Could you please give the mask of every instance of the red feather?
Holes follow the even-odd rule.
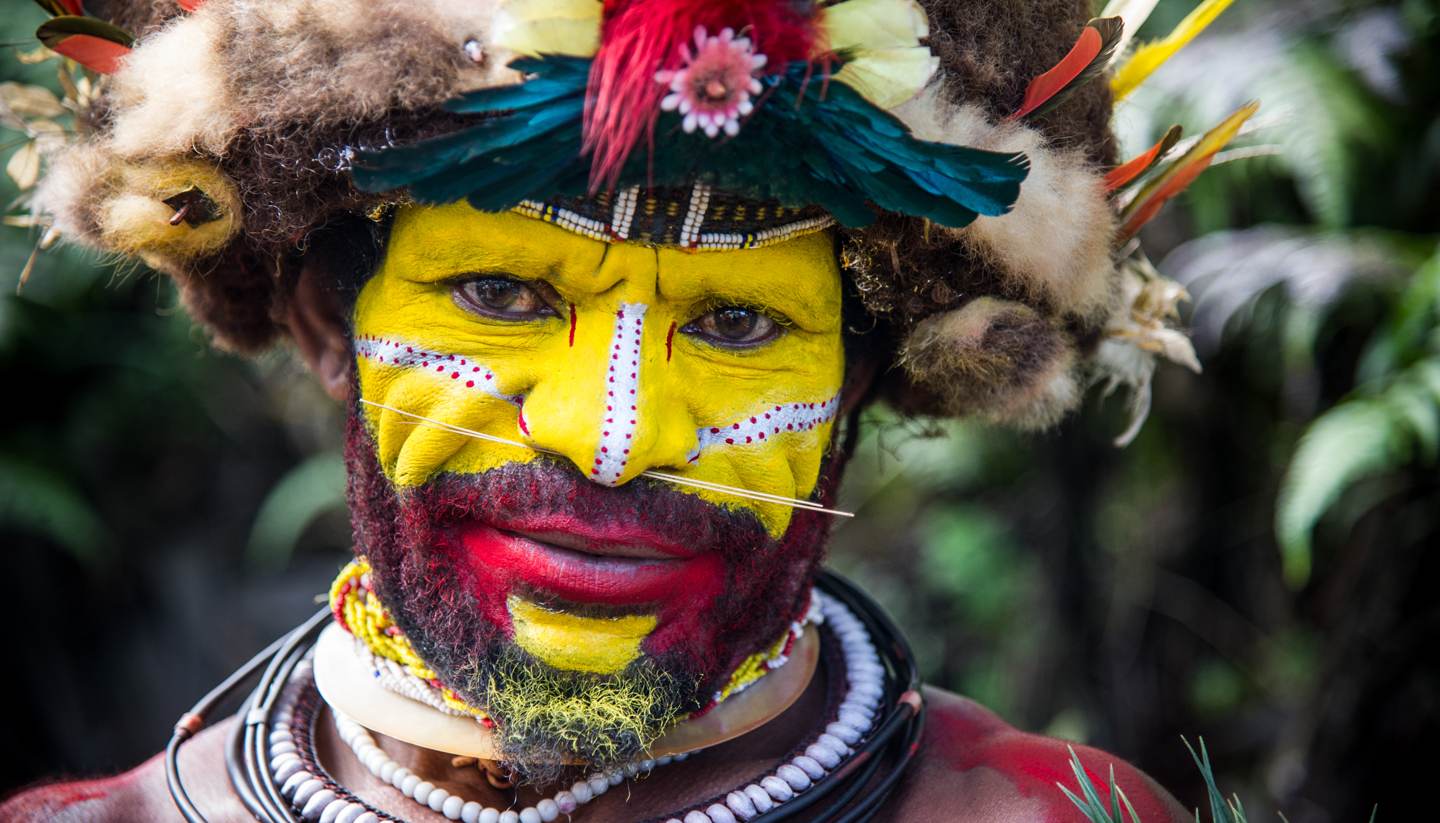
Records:
[[[186,12],[194,12],[202,6],[205,0],[177,0],[178,5]]]
[[[1177,125],[1171,127],[1160,141],[1147,151],[1110,171],[1104,178],[1106,192],[1111,193],[1127,186],[1136,180],[1164,157],[1178,142],[1184,130]]]
[[[654,78],[658,71],[679,68],[697,27],[703,26],[712,36],[727,27],[750,38],[757,53],[767,55],[767,71],[781,72],[792,60],[808,60],[817,51],[816,5],[772,0],[605,0],[601,43],[591,67],[582,149],[592,157],[591,190],[612,187],[635,145],[653,130],[666,89]]]
[[[1068,54],[1050,70],[1032,80],[1027,89],[1021,106],[1010,118],[1018,119],[1040,113],[1058,104],[1067,93],[1099,75],[1108,64],[1123,30],[1123,21],[1117,17],[1091,19]]]
[[[100,74],[111,74],[118,70],[121,60],[130,53],[131,49],[127,46],[91,35],[75,34],[49,46],[54,51]]]

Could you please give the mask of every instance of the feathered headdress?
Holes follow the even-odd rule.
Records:
[[[603,239],[709,248],[746,248],[838,224],[843,268],[894,351],[888,395],[907,411],[972,415],[1024,426],[1044,426],[1075,405],[1086,384],[1131,385],[1140,411],[1156,355],[1194,365],[1187,342],[1169,326],[1178,293],[1143,263],[1133,239],[1140,228],[1202,171],[1254,111],[1248,107],[1196,141],[1181,143],[1178,127],[1130,162],[1119,163],[1107,125],[1113,95],[1124,95],[1221,13],[1230,0],[1204,0],[1170,37],[1140,47],[1111,75],[1152,3],[1118,0],[1092,21],[1085,0],[839,0],[268,0],[183,0],[172,5],[40,0],[51,17],[38,34],[73,70],[101,77],[79,104],[95,111],[94,130],[52,154],[34,198],[53,235],[136,257],[175,277],[192,309],[224,345],[256,350],[281,333],[271,309],[287,288],[275,262],[300,252],[309,231],[342,213],[364,214],[395,200],[468,201],[479,209],[510,209]]]

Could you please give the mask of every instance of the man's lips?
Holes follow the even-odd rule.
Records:
[[[629,526],[564,528],[561,524],[527,524],[525,529],[500,528],[475,521],[458,527],[458,543],[481,586],[493,592],[497,583],[502,591],[521,586],[574,602],[616,605],[638,605],[663,602],[682,594],[715,590],[723,578],[723,559],[711,553],[697,554],[639,528]]]

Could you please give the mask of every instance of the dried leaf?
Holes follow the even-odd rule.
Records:
[[[92,102],[98,91],[98,84],[92,81],[91,77],[82,75],[74,84],[76,95],[75,101],[78,106],[82,107],[88,107]]]
[[[12,155],[6,165],[6,173],[15,183],[20,190],[24,191],[33,187],[38,178],[40,170],[40,154],[37,142],[31,141],[25,144]]]
[[[2,82],[0,86],[0,105],[19,117],[34,117],[51,118],[63,115],[65,110],[59,98],[50,90],[38,85],[30,85],[13,82]]]
[[[29,51],[17,52],[16,57],[19,62],[24,65],[35,65],[52,59],[56,59],[60,56],[43,45]]]
[[[4,225],[21,228],[34,228],[48,224],[48,219],[39,215],[23,214],[16,215],[6,215],[2,221]]]

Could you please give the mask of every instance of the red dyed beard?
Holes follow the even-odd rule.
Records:
[[[368,558],[375,592],[418,653],[446,685],[491,715],[510,761],[534,773],[538,761],[579,759],[601,767],[635,757],[677,720],[706,706],[744,659],[772,645],[805,610],[811,586],[823,558],[828,526],[826,515],[797,508],[782,538],[772,538],[753,511],[726,509],[644,477],[615,488],[590,483],[573,466],[545,456],[472,475],[442,475],[419,487],[398,491],[378,465],[375,443],[357,407],[350,415],[347,427],[348,494],[358,554]],[[695,555],[695,585],[660,586],[649,603],[577,603],[534,588],[523,569],[495,569],[475,555],[477,525],[501,528],[538,521],[652,534]],[[642,642],[640,658],[613,676],[557,670],[533,658],[514,642],[506,600],[512,594],[581,613],[644,613],[657,615],[657,628]],[[497,688],[516,677],[535,679],[537,671],[567,697],[613,680],[642,682],[664,697],[651,716],[638,719],[642,735],[597,729],[526,729],[512,723]],[[822,503],[833,493],[842,460],[826,459],[819,484]],[[602,751],[587,750],[585,741],[607,739]]]

